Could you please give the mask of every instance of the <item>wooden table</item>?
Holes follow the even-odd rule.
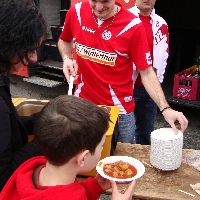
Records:
[[[121,143],[117,143],[117,146],[115,151],[115,155],[124,155],[133,157],[139,160],[144,163],[145,169],[145,174],[141,178],[137,180],[135,188],[134,197],[135,198],[153,200],[183,200],[198,199],[200,200],[200,196],[190,187],[190,184],[200,183],[200,172],[192,167],[186,164],[182,163],[179,169],[172,171],[161,171],[155,168],[150,165],[150,145],[142,145]],[[127,187],[127,184],[118,184],[118,189],[120,191]],[[183,155],[193,151],[195,151],[191,149],[183,149]],[[196,196],[194,197],[179,191],[181,190],[194,195]],[[111,189],[105,192],[111,195]]]
[[[174,200],[179,200],[200,199],[200,197],[190,186],[190,184],[195,184],[200,182],[200,172],[186,164],[182,164],[179,169],[172,171],[167,172],[165,171],[161,171],[146,164],[150,164],[150,145],[134,145],[130,144],[118,143],[116,148],[115,155],[125,155],[133,157],[140,160],[144,164],[145,168],[145,174],[139,179],[137,181],[135,188],[134,197],[142,199],[151,199]],[[195,195],[196,198],[190,196],[177,190],[182,190],[191,194]],[[183,149],[183,156],[188,152],[194,151],[191,149]],[[119,189],[126,187],[124,184],[119,185]]]

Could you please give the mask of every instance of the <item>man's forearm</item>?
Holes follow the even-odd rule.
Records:
[[[169,106],[169,105],[164,95],[162,88],[158,79],[152,67],[140,71],[142,82],[146,90],[150,96],[154,101],[157,105],[160,110],[163,110],[165,108]]]
[[[65,58],[72,59],[73,55],[72,57],[72,52],[73,42],[71,41],[64,41],[60,39],[59,38],[58,44],[58,48],[62,58],[63,60],[67,59]]]

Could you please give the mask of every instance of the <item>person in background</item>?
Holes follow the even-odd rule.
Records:
[[[182,132],[187,128],[188,122],[183,113],[171,109],[164,95],[160,84],[153,68],[145,31],[144,27],[141,20],[114,0],[105,1],[103,0],[89,0],[89,2],[81,2],[76,4],[70,8],[66,15],[64,27],[58,42],[58,47],[63,60],[63,71],[69,83],[70,75],[75,77],[78,75],[77,85],[75,91],[75,96],[84,98],[98,105],[116,106],[120,106],[119,125],[119,137],[118,141],[123,142],[133,143],[135,134],[134,106],[133,89],[133,82],[132,78],[133,72],[133,64],[140,73],[144,86],[148,93],[162,112],[166,120],[177,134],[178,131],[174,123],[177,119],[180,123]],[[72,57],[72,52],[73,44],[76,50],[77,59],[75,64]]]
[[[28,159],[37,155],[43,155],[39,147],[34,140],[28,144],[28,133],[32,133],[33,125],[36,115],[28,117],[20,117],[17,112],[12,102],[12,100],[9,85],[9,74],[18,72],[22,69],[24,65],[28,65],[37,61],[37,55],[36,50],[40,45],[47,33],[47,27],[44,19],[40,11],[34,5],[31,1],[22,0],[20,1],[12,1],[8,0],[0,3],[0,191],[14,171],[19,165]]]
[[[149,48],[153,63],[154,69],[161,84],[163,82],[165,70],[169,53],[169,38],[168,27],[166,21],[161,17],[156,14],[154,7],[156,0],[136,0],[135,6],[129,9],[132,13],[139,17],[143,23],[146,31]],[[134,84],[134,89],[135,111],[134,109],[136,127],[135,134],[136,144],[150,145],[150,133],[154,130],[154,126],[156,118],[157,110],[157,105],[149,95],[144,86],[142,82],[140,74],[135,70],[133,79],[136,80]]]
[[[98,173],[96,177],[88,178],[84,181],[80,182],[76,179],[77,174],[88,172],[96,166],[101,156],[101,152],[106,138],[105,134],[109,127],[110,117],[108,113],[102,108],[84,99],[69,95],[61,95],[50,101],[42,110],[39,114],[34,127],[34,134],[35,138],[42,150],[44,155],[33,158],[27,161],[18,168],[8,181],[0,195],[0,200],[9,199],[38,199],[55,200],[53,199],[66,200],[94,200],[98,199],[101,193],[112,187],[113,191],[112,200],[131,200],[132,198],[135,181],[132,181],[126,191],[122,195],[117,189],[116,183],[102,177]]]

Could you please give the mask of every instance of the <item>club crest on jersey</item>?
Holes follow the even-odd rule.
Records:
[[[125,97],[124,100],[126,103],[131,102],[133,97],[131,96],[127,96],[129,97]]]
[[[112,36],[112,33],[110,31],[106,30],[102,33],[102,38],[105,40],[110,40]]]
[[[82,30],[86,31],[90,33],[95,34],[96,31],[90,28],[83,26],[82,25]]]

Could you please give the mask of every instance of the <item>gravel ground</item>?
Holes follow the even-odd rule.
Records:
[[[44,99],[51,99],[59,95],[63,94],[67,94],[68,89],[68,85],[63,85],[53,88],[49,88],[29,83],[25,82],[22,80],[23,78],[19,76],[13,75],[10,76],[11,82],[11,90],[12,98],[16,98],[23,97],[27,98]],[[185,107],[179,105],[171,104],[170,106],[176,110],[179,111],[183,112],[189,121],[189,124],[187,129],[184,133],[184,148],[194,149],[199,150],[200,148],[200,110],[194,109],[193,108]],[[158,113],[155,128],[156,129],[158,128],[169,127],[168,123],[165,121],[161,113],[159,111]],[[99,200],[106,200],[110,199],[110,195],[102,195]]]

